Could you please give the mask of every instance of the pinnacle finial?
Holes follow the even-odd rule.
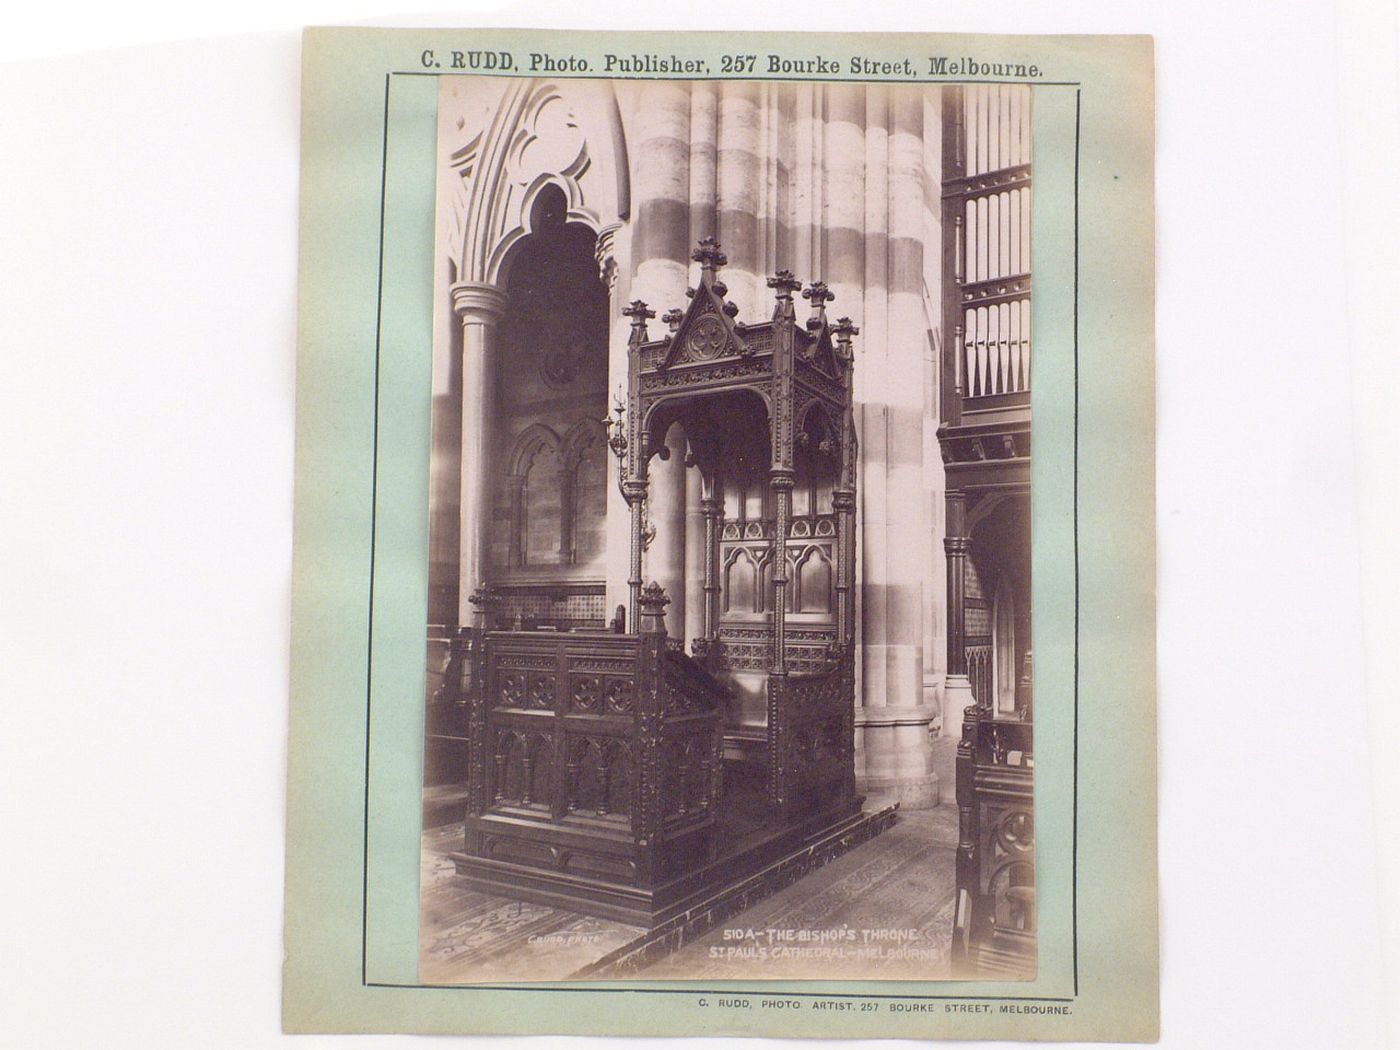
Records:
[[[767,279],[767,286],[774,290],[776,300],[773,315],[775,321],[792,319],[794,315],[793,306],[793,293],[801,288],[801,283],[789,270],[783,269]]]
[[[490,584],[482,582],[468,597],[468,601],[473,607],[474,614],[479,618],[480,625],[487,628],[491,626],[495,611],[500,601],[500,596]]]
[[[802,292],[803,298],[810,301],[813,312],[808,321],[808,327],[819,327],[825,320],[825,303],[834,300],[835,296],[829,289],[826,283],[821,281],[814,281],[809,287]]]
[[[636,346],[647,341],[647,320],[656,316],[655,311],[650,309],[643,300],[635,299],[621,311],[623,315],[631,318],[631,334],[629,340],[629,345]]]
[[[776,298],[791,300],[793,293],[801,288],[801,281],[796,278],[790,270],[785,269],[779,271],[767,279],[767,286],[775,290]]]
[[[469,603],[480,608],[487,606],[499,600],[499,596],[490,584],[482,583],[468,597]]]
[[[696,249],[692,251],[691,259],[701,264],[703,277],[712,282],[717,270],[727,264],[727,257],[723,252],[719,243],[714,237],[705,237],[699,241]]]
[[[853,359],[852,346],[852,340],[854,336],[859,334],[860,329],[855,325],[849,317],[841,317],[837,321],[833,329],[839,353],[842,359],[849,362]]]

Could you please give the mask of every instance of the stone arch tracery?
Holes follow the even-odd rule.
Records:
[[[609,82],[525,79],[486,84],[475,78],[463,78],[460,88],[446,84],[444,119],[455,122],[461,144],[450,152],[446,161],[459,180],[452,186],[448,234],[449,254],[458,281],[497,287],[503,284],[514,247],[531,234],[531,214],[538,197],[550,186],[559,189],[565,200],[565,222],[584,225],[600,238],[599,269],[610,266],[610,236],[630,214],[630,190],[626,145],[616,97]]]

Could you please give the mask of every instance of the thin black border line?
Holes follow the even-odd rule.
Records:
[[[368,606],[362,868],[361,987],[446,991],[527,991],[656,994],[722,994],[765,995],[762,991],[745,991],[678,988],[640,988],[407,984],[367,981],[368,870],[375,547],[376,543],[379,398],[383,305],[383,269],[387,189],[387,150],[391,79],[393,75],[432,76],[481,74],[387,71],[382,122],[381,179],[373,400],[374,404]],[[1074,611],[1073,759],[1072,876],[1072,935],[1073,997],[909,995],[867,993],[774,992],[770,994],[824,998],[1073,1003],[1078,997],[1077,862],[1078,832],[1079,614],[1079,546],[1078,523],[1079,479],[1079,208],[1081,82],[1039,82],[1028,86],[1076,86],[1073,198],[1073,485]],[[690,79],[576,76],[568,79]],[[840,78],[788,78],[808,82],[829,82]],[[938,81],[929,83],[992,83],[987,81]],[[866,79],[842,82],[883,83]],[[736,79],[780,79],[784,78],[731,78]]]
[[[367,629],[364,796],[362,867],[362,935],[361,970],[362,986],[367,984],[368,869],[372,688],[375,564],[377,521],[377,482],[380,399],[380,373],[383,306],[383,273],[387,188],[387,146],[391,75],[385,74],[381,169],[381,181],[376,312],[376,329],[373,395],[374,415],[372,433],[370,552]]]
[[[1022,79],[937,79],[917,77],[882,80],[860,77],[762,76],[735,76],[731,75],[685,76],[633,74],[627,75],[589,74],[566,74],[559,79],[576,80],[710,82],[721,83],[730,82],[751,83],[774,82],[809,83],[848,83],[898,85],[953,85],[960,84],[983,85],[1070,86],[1080,87],[1083,81],[1053,81]],[[468,70],[393,70],[389,75],[437,77],[446,76],[468,76],[499,79],[540,79],[557,75],[540,72],[511,71],[505,72]]]
[[[1073,424],[1072,483],[1073,501],[1072,510],[1074,594],[1073,726],[1072,733],[1073,758],[1072,855],[1072,950],[1074,995],[1079,995],[1077,904],[1078,900],[1077,867],[1079,785],[1078,776],[1079,746],[1078,738],[1080,669],[1079,665],[1080,607],[1079,484],[1079,248],[1080,224],[1079,210],[1081,89],[1076,88],[1074,169],[1073,242]]]
[[[441,984],[414,984],[387,982],[367,982],[365,987],[442,991],[521,991],[579,993],[658,994],[675,994],[791,997],[839,999],[994,1001],[1069,1003],[1076,1001],[1072,997],[1014,996],[904,995],[890,993],[807,992],[793,991],[755,991],[701,987],[689,988],[609,987],[561,987],[544,981],[533,987],[521,985]]]

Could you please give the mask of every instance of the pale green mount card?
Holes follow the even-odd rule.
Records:
[[[318,29],[305,34],[295,567],[284,1006],[287,1031],[1151,1040],[1158,1034],[1154,497],[1153,55],[1151,38],[615,33]]]

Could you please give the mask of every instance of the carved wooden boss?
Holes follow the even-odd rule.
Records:
[[[465,852],[454,855],[458,869],[500,892],[645,924],[656,922],[859,809],[853,762],[854,648],[853,605],[856,454],[852,410],[852,323],[828,323],[825,307],[832,294],[819,282],[802,293],[811,303],[811,316],[799,325],[792,297],[801,284],[785,271],[767,281],[777,297],[770,321],[741,325],[717,273],[726,259],[712,239],[692,253],[702,270],[688,308],[667,313],[668,334],[649,339],[647,304],[632,302],[626,414],[610,422],[610,445],[619,459],[619,484],[631,512],[628,626],[636,633],[491,630],[489,589],[474,596],[484,624],[463,631],[458,643],[470,738]],[[680,422],[688,440],[687,465],[700,470],[705,518],[703,631],[689,656],[665,636],[665,596],[657,585],[642,586],[649,462],[665,452],[667,429]],[[766,569],[752,607],[736,622],[720,571],[725,531],[724,480],[749,472],[766,490],[743,530],[749,544],[764,544]],[[725,739],[747,731],[761,749],[762,814],[757,837],[728,817],[735,796],[722,771]],[[823,531],[835,568],[823,580],[836,599],[792,604],[788,542]],[[762,684],[763,721],[742,717],[729,687],[738,666]],[[819,514],[813,496],[795,523],[791,496],[817,472],[829,481],[830,513]],[[793,634],[802,652],[798,670],[792,666]]]

